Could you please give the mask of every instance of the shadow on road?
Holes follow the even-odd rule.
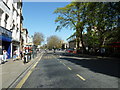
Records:
[[[85,68],[87,68],[92,71],[95,72],[104,74],[116,77],[120,78],[120,68],[119,70],[120,66],[119,67],[120,63],[113,60],[101,59],[103,58],[99,59],[95,58],[97,59],[91,59],[93,58],[88,59],[84,58],[83,60],[83,58],[79,59],[75,59],[68,57],[62,57],[64,58],[59,58],[62,59],[67,60],[71,62],[81,66]],[[67,56],[69,56],[68,54]]]

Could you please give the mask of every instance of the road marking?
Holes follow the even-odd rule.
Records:
[[[28,72],[17,85],[15,88],[21,88],[30,75],[35,67],[41,59],[42,58],[42,54],[39,60],[39,61],[36,62],[33,66]]]
[[[68,68],[69,70],[73,70],[69,67]]]
[[[63,63],[63,65],[67,66],[66,65],[66,64]]]
[[[31,69],[32,71],[38,63],[38,60]]]
[[[81,76],[78,74],[76,74],[78,77],[84,81],[86,80]]]

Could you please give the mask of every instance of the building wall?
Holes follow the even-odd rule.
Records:
[[[21,34],[22,32],[23,42],[23,46],[27,44],[28,42],[28,30],[24,28],[23,27]]]
[[[67,43],[69,43],[68,47],[69,45],[69,48],[73,48],[76,49],[77,45],[75,38],[74,40],[72,40]],[[82,47],[81,41],[79,44],[80,47]]]
[[[32,36],[28,36],[27,41],[27,43],[29,43],[33,44],[33,37]]]
[[[21,15],[21,13],[20,12],[22,7],[20,3],[16,2],[13,1],[15,0],[1,0],[0,3],[0,26],[4,27],[4,28],[9,30],[12,31],[12,36],[11,51],[11,56],[12,58],[12,54],[16,48],[17,50],[18,48],[18,52],[19,52],[20,44],[20,34],[21,26],[20,28],[21,23],[20,25]],[[16,0],[20,2],[22,1],[20,0]]]
[[[7,50],[8,54],[9,54],[8,57],[9,59],[11,55],[11,37],[12,35],[8,33],[11,33],[10,29],[11,27],[11,20],[10,22],[11,16],[10,9],[10,5],[12,2],[11,1],[13,0],[1,0],[0,3],[0,28],[1,36],[0,34],[1,39],[0,37],[1,44],[0,45],[1,49],[0,54],[4,54],[2,52],[3,50]]]
[[[70,41],[69,44],[69,48],[74,49],[72,48],[76,48],[76,42],[74,41]]]

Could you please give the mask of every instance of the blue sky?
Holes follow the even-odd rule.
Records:
[[[55,24],[54,20],[55,20],[57,16],[58,15],[54,14],[53,13],[56,8],[63,7],[70,3],[71,2],[23,2],[23,16],[24,18],[23,23],[23,27],[28,29],[28,30],[30,37],[32,34],[33,36],[35,32],[38,32],[43,33],[43,34],[45,37],[46,38],[52,35],[56,35],[62,39],[62,40],[66,41],[67,38],[74,32],[73,30],[63,29],[59,32],[60,31],[55,32],[55,31],[57,24]]]

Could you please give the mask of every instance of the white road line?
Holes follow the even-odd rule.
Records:
[[[68,68],[69,70],[73,70],[69,67]]]
[[[81,76],[78,74],[76,74],[78,77],[84,81],[86,80]]]
[[[63,63],[63,65],[67,66],[66,65],[66,64]]]
[[[59,62],[62,63],[62,61]]]

